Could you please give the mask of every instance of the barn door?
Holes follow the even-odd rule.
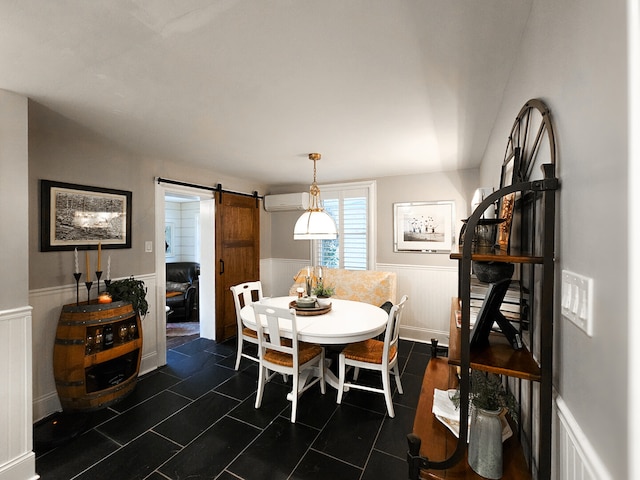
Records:
[[[249,281],[255,281],[260,279],[259,265],[260,249],[259,239],[260,237],[259,224],[260,211],[258,198],[223,192],[217,192],[216,223],[215,229],[216,233],[216,341],[221,342],[237,334],[235,307],[230,287],[237,284]]]

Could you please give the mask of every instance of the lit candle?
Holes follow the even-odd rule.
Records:
[[[98,247],[98,254],[97,267],[97,271],[101,271],[101,242],[99,242]]]
[[[98,303],[103,304],[110,303],[112,302],[112,298],[110,294],[106,292],[102,293],[101,292],[98,298]]]
[[[74,248],[74,252],[75,268],[75,272],[73,273],[79,273],[78,254],[77,248],[78,247]]]
[[[107,272],[106,279],[109,280],[110,280],[110,274],[111,262],[111,258],[109,254],[108,258],[107,267]]]
[[[89,257],[89,253],[87,250],[85,253],[86,267],[87,277],[87,281],[91,281],[90,280],[92,277],[90,273],[90,266]]]

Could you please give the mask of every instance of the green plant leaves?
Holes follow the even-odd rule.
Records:
[[[110,283],[108,290],[114,301],[128,301],[132,303],[134,309],[138,312],[141,317],[145,316],[149,310],[146,298],[147,289],[143,281],[137,280],[133,277],[126,279],[117,280]]]

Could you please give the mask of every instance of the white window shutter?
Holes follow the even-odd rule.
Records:
[[[339,234],[336,240],[319,240],[314,242],[315,264],[333,268],[343,268],[351,270],[365,270],[369,268],[368,261],[374,232],[369,231],[372,199],[372,189],[369,185],[355,184],[321,186],[322,199],[325,210],[336,220]]]

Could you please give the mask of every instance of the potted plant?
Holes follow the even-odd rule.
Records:
[[[335,288],[324,284],[323,280],[319,280],[316,285],[312,290],[312,294],[318,297],[327,298],[331,297],[335,292]]]
[[[332,286],[325,285],[322,279],[320,279],[312,290],[312,294],[318,298],[318,304],[321,306],[327,306],[329,303],[328,299],[335,293],[335,288]]]
[[[134,309],[143,318],[148,312],[148,303],[146,299],[147,290],[143,281],[137,280],[132,276],[130,278],[113,281],[109,284],[107,288],[114,301],[126,301],[131,302]]]
[[[479,408],[486,410],[499,410],[506,409],[513,419],[517,422],[518,414],[518,407],[516,399],[511,392],[506,390],[499,375],[491,373],[486,373],[476,370],[471,370],[471,394],[470,399],[473,406]]]
[[[501,413],[506,410],[516,422],[519,414],[516,400],[512,393],[504,388],[500,376],[492,373],[486,373],[476,370],[471,370],[470,388],[471,418],[469,437],[468,462],[471,468],[477,473],[485,478],[498,479],[502,477],[502,422],[500,418]],[[458,389],[451,399],[457,408],[460,403],[460,393]]]

